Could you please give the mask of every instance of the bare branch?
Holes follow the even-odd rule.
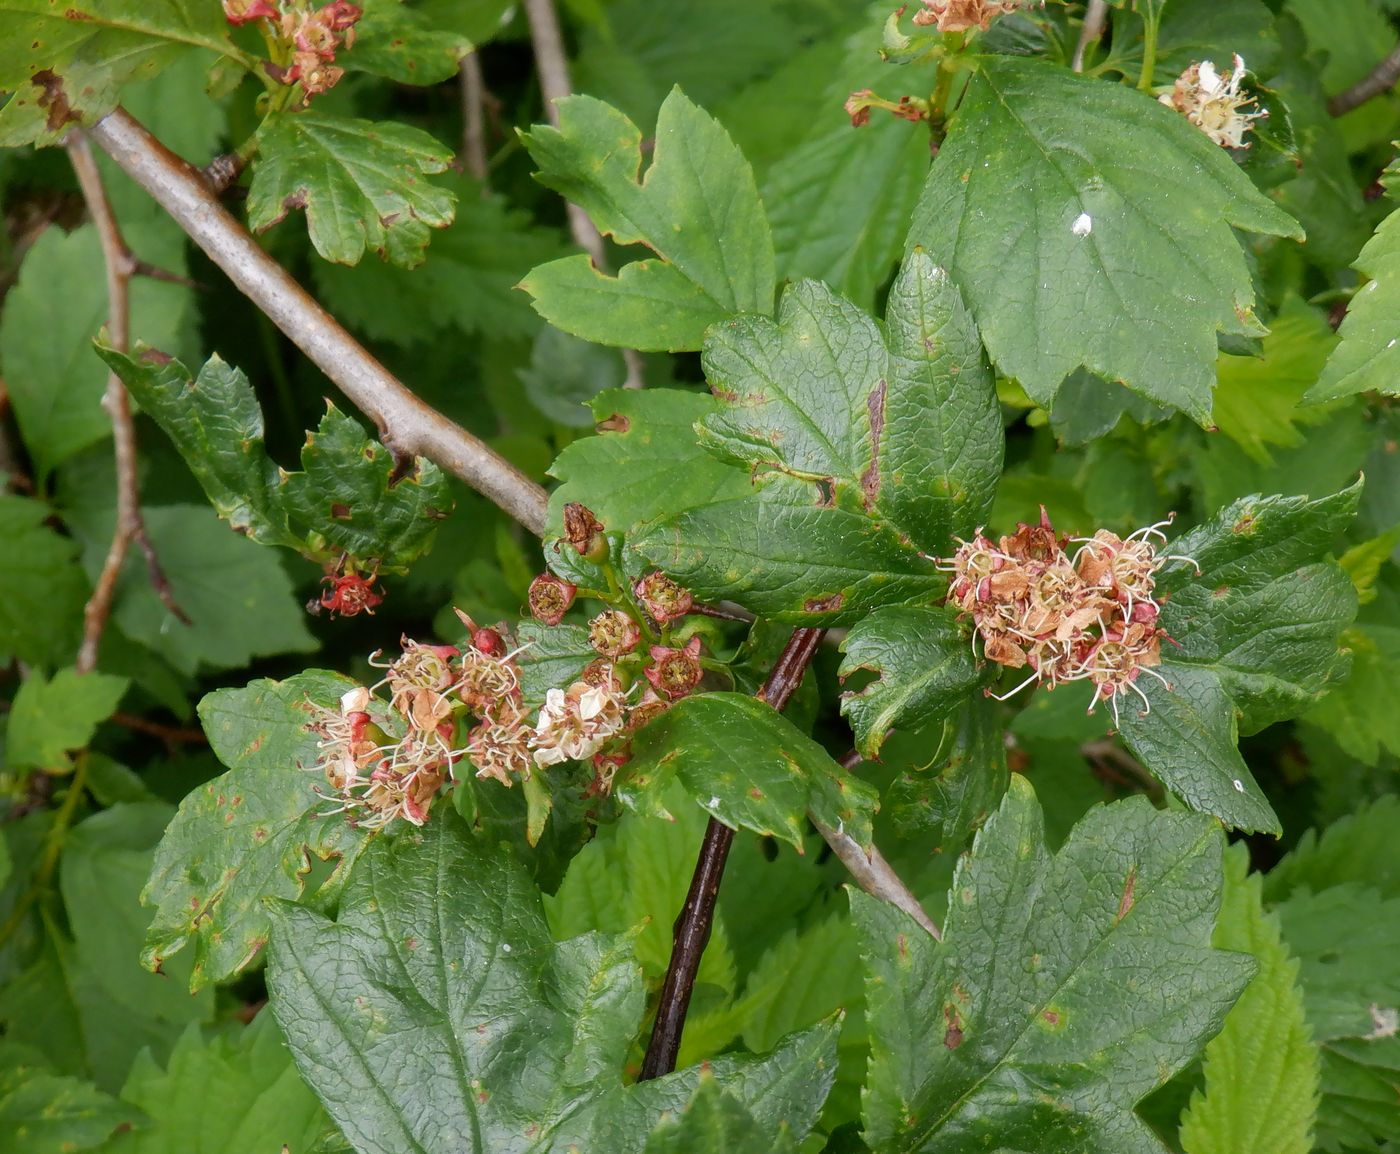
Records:
[[[557,129],[560,115],[554,102],[570,95],[572,90],[560,27],[552,0],[523,0],[529,24],[546,119]],[[566,199],[566,210],[571,235],[576,243],[588,253],[597,269],[608,272],[605,244],[601,235],[583,208]],[[644,388],[643,361],[637,350],[622,349],[627,371],[624,388]]]
[[[1089,46],[1101,38],[1105,30],[1109,5],[1107,0],[1089,0],[1081,28],[1080,34],[1072,60],[1072,70],[1077,73],[1083,71],[1086,52]]]
[[[462,150],[462,162],[468,174],[485,186],[488,178],[488,167],[485,138],[485,87],[478,53],[474,51],[467,54],[460,62],[459,77],[463,123]]]
[[[541,487],[480,440],[418,398],[376,360],[285,271],[224,208],[200,172],[164,148],[130,115],[120,108],[91,128],[91,136],[128,175],[147,191],[242,292],[362,410],[375,421],[385,446],[397,454],[427,457],[466,482],[537,535],[544,531],[547,497]]]
[[[1334,117],[1340,117],[1372,99],[1392,89],[1400,80],[1400,45],[1397,45],[1369,74],[1356,84],[1329,99],[1327,106],[1329,113]]]
[[[116,509],[113,536],[101,570],[84,610],[84,633],[74,667],[81,673],[96,669],[100,642],[108,621],[118,580],[131,542],[141,543],[151,580],[164,605],[185,625],[190,620],[175,602],[170,586],[148,537],[140,510],[135,433],[126,390],[115,373],[109,375],[103,405],[112,420],[116,479]],[[65,145],[102,246],[106,273],[109,341],[116,350],[125,352],[130,345],[130,281],[141,269],[124,240],[109,202],[88,139],[80,132],[73,132]]]

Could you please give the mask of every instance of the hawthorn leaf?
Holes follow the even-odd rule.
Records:
[[[362,261],[352,267],[317,261],[312,271],[321,299],[334,314],[372,338],[418,347],[449,333],[485,334],[496,337],[531,335],[543,327],[524,293],[517,291],[517,283],[532,267],[560,255],[565,249],[558,232],[533,225],[528,214],[512,207],[499,195],[484,195],[480,184],[463,175],[450,175],[442,184],[457,196],[457,210],[452,222],[434,237],[424,262],[410,271],[381,261]]]
[[[147,415],[151,416],[174,442],[221,518],[233,529],[262,544],[298,547],[302,541],[289,531],[286,512],[277,489],[277,468],[264,451],[264,415],[245,374],[213,354],[195,376],[179,361],[139,344],[132,357],[100,343],[97,351]]]
[[[347,1139],[362,1154],[396,1154],[408,1148],[431,1154],[608,1149],[619,1154],[638,1154],[662,1113],[688,1102],[702,1072],[698,1066],[645,1084],[623,1085],[623,1063],[644,1010],[643,989],[628,939],[591,934],[561,943],[551,941],[534,884],[511,858],[473,836],[450,811],[421,829],[374,840],[352,873],[336,922],[290,902],[277,905],[268,972],[270,1003],[301,1071]],[[835,1072],[834,1031],[828,1024],[789,1039],[766,1059],[719,1057],[708,1071],[751,1110],[770,1141],[786,1126],[800,1140],[813,1124]]]
[[[1371,391],[1393,396],[1400,395],[1400,291],[1400,210],[1393,211],[1380,225],[1352,265],[1369,280],[1353,296],[1339,331],[1340,341],[1330,355],[1319,379],[1303,398],[1309,402],[1321,402]]]
[[[856,735],[856,746],[864,758],[875,759],[889,729],[913,721],[922,726],[945,718],[959,709],[977,686],[981,676],[967,635],[948,610],[935,608],[889,607],[875,611],[858,622],[839,645],[845,657],[838,672],[843,681],[859,670],[875,671],[877,679],[859,691],[843,693],[841,707]]]
[[[1179,114],[1124,86],[1083,77],[1047,62],[1014,57],[987,57],[970,84],[929,175],[908,242],[925,246],[962,287],[992,359],[1003,373],[1017,379],[1035,402],[1048,410],[1062,381],[1080,366],[1209,425],[1218,332],[1258,334],[1251,277],[1233,229],[1302,239],[1297,223],[1260,194],[1227,154]],[[1007,198],[1008,188],[1025,189],[1025,197]]]
[[[631,548],[704,600],[733,599],[764,618],[795,624],[850,625],[874,609],[893,604],[930,604],[945,594],[947,578],[894,527],[869,515],[859,497],[846,488],[836,490],[832,504],[822,504],[815,486],[794,478],[774,475],[758,483],[749,496],[702,505],[647,526],[629,541]]]
[[[118,1128],[139,1124],[141,1113],[81,1079],[52,1072],[35,1056],[11,1041],[0,1047],[0,1145],[10,1154],[49,1154],[90,1150],[101,1147]]]
[[[91,123],[113,110],[123,84],[153,76],[190,46],[210,48],[222,55],[241,57],[228,36],[228,25],[219,7],[199,0],[70,0],[62,6],[43,0],[2,0],[0,18],[7,32],[0,46],[0,90],[11,95],[0,114],[0,147],[58,143],[74,123]]]
[[[693,1097],[675,1116],[664,1115],[647,1140],[643,1154],[795,1154],[796,1148],[786,1124],[780,1125],[776,1135],[758,1123],[748,1108],[733,1095],[724,1091],[712,1076],[703,1073]]]
[[[1317,1121],[1317,1148],[1326,1151],[1374,1148],[1400,1131],[1400,1036],[1395,1020],[1400,997],[1400,898],[1383,898],[1378,891],[1361,884],[1345,883],[1315,893],[1302,888],[1275,907],[1287,945],[1300,962],[1302,986],[1308,1022],[1321,1052],[1321,1097]]]
[[[431,228],[445,228],[453,218],[455,198],[449,191],[430,182],[426,176],[445,171],[452,153],[425,132],[400,123],[368,121],[305,112],[273,115],[258,129],[259,158],[248,193],[249,226],[260,233],[281,221],[294,208],[305,209],[312,247],[327,261],[353,265],[361,259],[367,247],[391,263],[410,269],[424,261]]]
[[[127,637],[152,649],[182,673],[192,674],[200,668],[238,668],[258,656],[315,650],[317,642],[307,629],[304,607],[276,554],[223,528],[206,504],[157,506],[143,510],[148,535],[159,557],[174,600],[192,621],[188,626],[176,618],[151,585],[143,556],[129,556],[119,579],[114,620]],[[110,536],[112,511],[108,511],[101,536],[88,541],[83,560],[95,580]]]
[[[1264,893],[1267,900],[1277,902],[1302,889],[1318,892],[1347,883],[1358,883],[1377,890],[1385,899],[1400,898],[1400,843],[1394,835],[1400,821],[1400,797],[1390,794],[1375,799],[1320,830],[1315,828],[1306,831],[1291,851],[1264,877]]]
[[[270,921],[263,897],[280,897],[324,904],[337,894],[366,837],[339,817],[318,817],[325,804],[306,769],[318,761],[317,736],[306,728],[312,704],[333,707],[354,682],[333,672],[310,671],[282,681],[259,680],[242,689],[220,689],[202,700],[198,711],[214,752],[229,770],[186,796],[161,842],[141,900],[156,907],[141,959],[152,970],[189,944],[194,948],[191,989],[226,979],[247,966],[267,941]],[[303,893],[313,858],[336,864],[314,893]]]
[[[334,551],[378,559],[395,569],[426,552],[439,522],[449,514],[452,505],[446,478],[437,465],[424,458],[413,458],[408,468],[401,468],[387,448],[367,438],[360,423],[329,404],[316,432],[309,434],[301,452],[302,471],[283,475],[284,497],[289,515],[325,540]]]
[[[677,779],[700,807],[726,825],[784,839],[803,854],[807,812],[825,825],[843,830],[861,845],[869,845],[876,798],[873,788],[841,768],[824,749],[764,702],[743,694],[720,692],[689,697],[675,704],[640,730],[633,744],[633,758],[617,777],[615,787],[626,804],[639,805],[638,797]]]
[[[871,1036],[871,1057],[864,1102],[864,1139],[873,1149],[961,1154],[999,1149],[1055,1154],[1161,1154],[1162,1144],[1133,1111],[1134,1104],[1194,1058],[1222,1021],[1255,968],[1249,957],[1211,948],[1211,933],[1221,893],[1222,837],[1215,822],[1204,816],[1158,812],[1141,797],[1090,811],[1056,855],[1046,849],[1041,810],[1026,779],[1015,775],[1006,796],[957,867],[941,945],[922,932],[906,914],[862,893],[850,892],[853,915],[865,941],[867,1018]]]
[[[129,684],[126,678],[99,673],[80,673],[71,667],[57,671],[50,680],[36,669],[21,682],[12,704],[6,734],[6,759],[14,769],[44,769],[65,772],[71,765],[68,752],[83,749],[90,743],[98,725],[115,711]]]
[[[328,1122],[315,1096],[300,1078],[272,1013],[260,1012],[247,1027],[235,1031],[206,1032],[191,1024],[176,1044],[164,1069],[147,1053],[139,1054],[122,1090],[122,1101],[145,1112],[144,1124],[117,1137],[108,1148],[109,1154],[191,1154],[241,1154],[288,1149],[296,1154],[307,1154]]]
[[[548,689],[566,686],[578,679],[584,668],[600,656],[590,645],[588,628],[580,625],[568,624],[548,626],[536,621],[522,621],[517,632],[517,646],[521,648],[515,660],[520,672],[519,686],[524,703],[537,707],[544,702]]]
[[[1226,851],[1224,895],[1212,942],[1216,948],[1251,954],[1259,965],[1256,974],[1226,1018],[1222,1031],[1205,1047],[1203,1088],[1194,1092],[1181,1122],[1180,1141],[1185,1154],[1308,1154],[1313,1148],[1312,1126],[1316,1116],[1319,1085],[1319,1055],[1306,1024],[1298,963],[1281,939],[1278,918],[1262,909],[1260,874],[1249,875],[1249,855],[1242,844]]]
[[[399,570],[429,549],[438,523],[452,508],[446,478],[436,464],[419,457],[402,469],[383,446],[367,437],[361,424],[329,404],[317,430],[309,434],[301,452],[302,471],[281,471],[265,452],[263,415],[245,374],[213,355],[193,378],[183,363],[145,349],[130,358],[110,348],[98,349],[140,403],[174,441],[222,518],[235,530],[260,543],[287,546],[321,561],[344,553],[378,562],[382,569]]]
[[[603,391],[589,403],[599,424],[598,435],[575,440],[561,452],[549,472],[562,483],[551,493],[545,538],[547,542],[562,535],[564,505],[575,502],[586,505],[610,532],[627,534],[642,523],[698,505],[740,497],[749,492],[749,480],[743,472],[713,458],[696,444],[695,423],[717,409],[718,402],[704,393],[667,389],[630,390],[620,388]]]
[[[424,86],[438,84],[456,76],[461,59],[473,50],[471,39],[455,30],[441,27],[427,14],[398,0],[363,0],[361,16],[355,26],[355,41],[352,49],[338,53],[337,62],[348,71],[364,71],[405,84]]]
[[[193,996],[188,988],[190,958],[177,958],[159,975],[147,972],[138,960],[150,913],[140,905],[140,891],[150,871],[154,851],[174,811],[167,803],[120,804],[95,814],[74,827],[65,840],[59,871],[59,887],[73,938],[58,949],[65,984],[80,1026],[87,1069],[101,1088],[119,1089],[134,1059],[144,1050],[163,1060],[188,1023],[212,1020],[215,1013],[215,992],[207,989]]]
[[[652,162],[641,180],[641,131],[622,113],[593,97],[573,96],[556,101],[560,127],[536,126],[523,139],[540,169],[536,179],[585,210],[599,230],[621,245],[645,244],[657,257],[625,264],[615,278],[597,271],[585,254],[537,267],[522,283],[543,318],[562,330],[597,343],[657,351],[698,349],[708,325],[736,313],[770,313],[775,285],[772,240],[750,167],[717,122],[675,88],[660,107]]]
[[[6,544],[0,551],[0,661],[7,662],[13,658],[32,665],[55,667],[72,660],[81,638],[82,610],[89,590],[84,576],[76,561],[78,545],[46,525],[52,510],[40,501],[0,492],[0,540]]]
[[[756,469],[773,469],[857,491],[872,516],[892,523],[919,547],[935,553],[949,549],[951,533],[969,533],[989,515],[1003,454],[1002,421],[991,374],[976,329],[956,286],[922,251],[910,253],[889,293],[884,332],[864,313],[817,282],[802,281],[784,294],[776,323],[764,317],[738,317],[713,330],[706,342],[703,368],[721,407],[701,423],[702,439],[712,451]]]
[[[684,902],[707,821],[705,814],[688,799],[679,785],[673,785],[659,805],[667,810],[667,816],[625,811],[615,823],[599,826],[596,836],[574,856],[555,895],[544,895],[544,908],[553,936],[562,941],[594,930],[616,935],[633,931],[633,949],[646,981],[658,989],[667,969],[672,949],[671,921]],[[717,916],[697,974],[697,984],[733,993],[737,983],[735,961],[722,911]],[[776,1035],[751,1048],[760,1053],[778,1043]]]
[[[1166,660],[1155,669],[1172,688],[1153,677],[1140,677],[1136,683],[1147,699],[1147,710],[1139,711],[1137,697],[1130,697],[1120,708],[1116,724],[1129,750],[1169,789],[1194,810],[1214,815],[1231,828],[1279,834],[1283,831],[1278,819],[1237,749],[1238,729],[1234,706],[1217,673],[1213,669]]]

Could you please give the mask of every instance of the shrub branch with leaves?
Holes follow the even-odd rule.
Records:
[[[618,1152],[1361,1154],[1400,1145],[1400,864],[1394,836],[1400,646],[1400,314],[1391,250],[1400,14],[1388,0],[929,0],[901,8],[726,0],[696,6],[525,4],[315,0],[0,2],[0,370],[0,1149],[21,1151]]]

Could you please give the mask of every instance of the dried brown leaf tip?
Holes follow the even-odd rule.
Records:
[[[1172,688],[1154,667],[1161,664],[1160,642],[1172,640],[1157,625],[1160,607],[1155,597],[1155,575],[1170,560],[1194,561],[1159,552],[1170,519],[1122,537],[1102,528],[1086,539],[1057,534],[1043,508],[1039,525],[1020,524],[1015,533],[994,542],[979,531],[972,541],[962,541],[952,558],[939,560],[939,566],[952,574],[948,599],[975,624],[974,650],[980,637],[985,659],[1012,669],[1030,669],[1029,676],[999,701],[1038,681],[1052,689],[1061,682],[1088,680],[1096,686],[1089,712],[1102,700],[1108,701],[1117,724],[1120,698],[1131,691],[1141,699],[1145,716],[1151,705],[1137,682],[1144,671]]]

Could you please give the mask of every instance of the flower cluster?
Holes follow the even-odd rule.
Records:
[[[327,91],[339,81],[345,72],[334,63],[339,47],[352,48],[355,36],[355,26],[363,13],[359,7],[344,0],[337,0],[315,9],[302,0],[223,0],[224,15],[231,24],[238,25],[259,19],[267,20],[275,34],[292,49],[289,66],[275,68],[274,77],[285,85],[300,83],[307,97]]]
[[[1108,701],[1117,723],[1120,697],[1131,689],[1149,709],[1148,699],[1136,682],[1143,672],[1167,682],[1153,668],[1161,663],[1160,644],[1167,636],[1157,625],[1160,607],[1154,596],[1156,571],[1168,560],[1189,560],[1160,554],[1151,538],[1165,539],[1158,524],[1121,538],[1105,529],[1074,541],[1079,547],[1072,556],[1065,550],[1071,539],[1057,534],[1043,510],[1039,526],[1020,525],[1016,533],[994,542],[980,532],[940,566],[952,573],[948,599],[973,620],[987,660],[1014,669],[1030,668],[1031,674],[1011,694],[1038,680],[1053,689],[1060,682],[1088,680],[1096,687],[1089,711],[1101,700]]]
[[[1242,138],[1253,122],[1267,116],[1267,111],[1256,107],[1254,98],[1239,91],[1248,70],[1241,56],[1234,54],[1233,70],[1222,76],[1213,63],[1207,60],[1189,66],[1177,79],[1171,92],[1159,96],[1160,102],[1177,110],[1218,145],[1229,148],[1246,148],[1250,146]]]
[[[987,30],[993,20],[1004,14],[1033,5],[1039,6],[1044,0],[922,0],[922,9],[913,16],[913,24],[923,26],[936,25],[940,32],[961,32],[975,28],[983,31]]]

